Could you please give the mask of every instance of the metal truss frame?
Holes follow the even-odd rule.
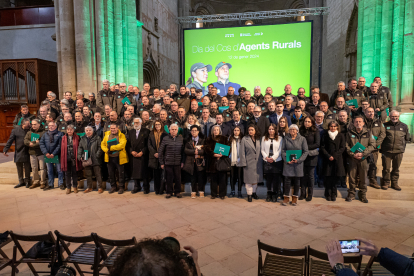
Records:
[[[226,21],[252,20],[259,19],[284,18],[288,17],[303,16],[313,16],[324,15],[328,14],[329,7],[317,7],[313,8],[291,9],[282,10],[266,11],[253,12],[223,14],[203,15],[180,17],[176,18],[180,24],[191,23],[221,22]]]

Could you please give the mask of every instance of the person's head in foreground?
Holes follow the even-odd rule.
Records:
[[[198,253],[192,246],[184,246],[184,248],[192,254],[190,255],[184,251],[180,251],[180,245],[178,241],[172,237],[168,237],[163,239],[144,239],[134,246],[126,249],[118,257],[115,262],[113,267],[110,272],[110,276],[135,276],[142,275],[173,276],[192,276],[201,275],[197,260],[198,262]]]

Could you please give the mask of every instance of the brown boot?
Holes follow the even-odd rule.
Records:
[[[43,189],[47,186],[45,184],[41,184],[40,187],[40,189]]]
[[[292,196],[292,206],[297,206],[298,197],[296,196]]]
[[[286,206],[288,205],[290,197],[289,199],[289,196],[284,196],[284,199],[282,203],[281,204],[281,205]]]
[[[69,188],[66,189],[66,194],[70,194],[71,193],[71,189]]]
[[[103,193],[103,189],[99,189],[98,192],[98,194],[102,194]]]
[[[75,188],[73,188],[74,192],[74,193],[78,193],[78,188],[73,187]]]
[[[92,191],[92,188],[87,188],[84,192],[84,193],[88,193]]]
[[[39,183],[35,183],[37,184],[32,184],[29,188],[29,189],[33,189],[41,186],[40,185]]]

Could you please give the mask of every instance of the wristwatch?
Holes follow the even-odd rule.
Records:
[[[344,265],[342,263],[338,263],[336,264],[335,264],[332,270],[336,275],[340,270],[344,269]]]

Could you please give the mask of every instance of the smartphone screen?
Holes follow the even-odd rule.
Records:
[[[359,253],[360,251],[358,247],[360,245],[360,241],[358,240],[340,240],[341,249],[342,253]]]

